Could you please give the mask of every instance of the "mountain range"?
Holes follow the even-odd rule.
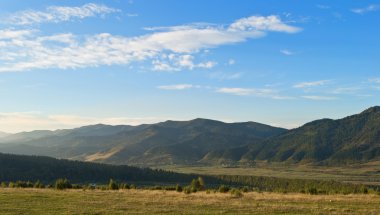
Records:
[[[205,119],[196,119],[188,121],[168,121],[155,124],[147,124],[136,126],[121,125],[115,126],[99,124],[72,129],[57,130],[53,131],[43,130],[0,136],[0,152],[30,155],[41,155],[85,161],[89,161],[112,164],[123,164],[143,166],[152,166],[173,164],[180,165],[252,164],[258,161],[326,165],[343,165],[353,163],[374,161],[380,159],[380,107],[376,106],[368,109],[361,113],[336,120],[328,119],[322,119],[310,122],[298,128],[288,130],[254,122],[228,123]]]

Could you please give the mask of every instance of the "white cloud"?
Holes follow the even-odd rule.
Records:
[[[296,54],[294,52],[287,49],[282,49],[284,50],[280,50],[281,53],[288,56]]]
[[[157,71],[180,71],[184,69],[191,70],[195,69],[196,68],[201,68],[210,69],[214,67],[217,63],[212,61],[209,61],[197,63],[194,62],[194,56],[188,54],[182,55],[172,54],[166,55],[168,54],[162,54],[159,58],[152,61],[153,66],[152,70]]]
[[[281,100],[290,99],[294,99],[291,97],[278,95],[278,93],[276,90],[270,89],[263,89],[245,88],[220,88],[216,90],[216,92],[221,93],[234,95],[241,96],[252,96],[268,98]]]
[[[127,13],[126,15],[129,17],[136,17],[139,15],[136,13]]]
[[[218,72],[213,72],[211,73],[210,73],[209,77],[213,79],[224,80],[232,80],[241,78],[243,74],[241,73],[234,73]]]
[[[170,119],[170,117],[161,118],[157,117],[91,117],[86,117],[74,115],[67,115],[63,114],[59,115],[45,115],[38,112],[23,112],[1,113],[0,111],[0,131],[11,132],[11,133],[15,132],[37,130],[49,130],[58,129],[73,128],[81,126],[101,123],[105,124],[114,125],[118,125],[122,124],[131,125],[147,124],[161,122]]]
[[[322,86],[332,81],[330,80],[319,80],[321,81],[307,82],[302,82],[294,85],[293,87],[296,88],[308,88],[313,87]]]
[[[353,95],[357,95],[357,93],[363,88],[357,87],[338,87],[340,88],[333,89],[331,92],[331,93],[336,94],[344,94]]]
[[[33,31],[29,30],[17,30],[7,29],[4,29],[0,30],[0,40],[4,40],[19,39],[23,38],[31,34],[32,34]]]
[[[220,93],[224,93],[229,94],[243,96],[254,94],[256,91],[255,89],[241,88],[221,88],[216,91],[216,92]]]
[[[271,15],[273,16],[262,17],[264,16],[252,16],[247,18],[243,18],[238,20],[237,21],[230,25],[229,30],[234,31],[236,30],[241,31],[248,31],[252,30],[265,31],[273,31],[291,33],[296,33],[300,31],[301,29],[297,27],[291,26],[288,25],[281,21],[281,19],[277,16]]]
[[[88,17],[103,16],[106,14],[118,12],[119,10],[102,5],[93,3],[89,3],[82,6],[78,7],[51,6],[46,8],[46,11],[41,11],[29,10],[18,12],[10,16],[6,21],[7,23],[15,25],[28,25],[42,23],[56,23],[64,21],[69,21],[75,19],[83,19]]]
[[[380,84],[380,78],[372,78],[368,79],[368,82],[378,84]]]
[[[195,86],[190,84],[179,84],[175,85],[165,85],[156,87],[159,89],[166,90],[183,90],[192,88],[196,87],[199,88],[199,86]]]
[[[352,12],[359,14],[363,14],[369,12],[377,11],[380,10],[380,5],[377,5],[373,4],[366,7],[362,8],[359,8],[351,9]]]
[[[233,65],[237,62],[233,59],[229,59],[228,64],[229,65]]]
[[[163,70],[176,71],[181,69],[212,68],[217,62],[209,61],[194,63],[193,55],[202,50],[228,44],[238,43],[250,39],[261,37],[270,31],[289,33],[296,33],[301,29],[283,23],[279,17],[274,16],[262,17],[255,16],[237,20],[227,27],[211,25],[199,25],[177,26],[140,36],[132,37],[113,35],[106,33],[84,36],[79,36],[71,34],[45,35],[38,35],[42,32],[34,31],[22,32],[10,29],[2,32],[3,38],[0,38],[0,52],[5,53],[0,62],[0,72],[19,71],[38,69],[57,68],[61,69],[91,67],[106,65],[124,65],[139,61],[152,60],[154,70]],[[174,58],[161,59],[162,54],[174,54]],[[73,16],[63,16],[69,18]]]
[[[308,95],[306,96],[300,96],[303,98],[311,100],[322,100],[326,101],[335,100],[338,98],[334,97],[322,96],[314,95]]]

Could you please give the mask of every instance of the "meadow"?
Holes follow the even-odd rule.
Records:
[[[232,167],[214,166],[183,166],[177,165],[159,166],[158,168],[181,173],[192,173],[204,175],[232,175],[255,176],[265,176],[281,178],[294,179],[331,180],[345,182],[380,186],[380,161],[375,162],[370,162],[362,164],[358,164],[342,166],[321,166],[297,165],[274,163],[270,164],[264,163],[258,163],[253,167],[242,167],[236,166]]]
[[[65,190],[61,191],[52,189],[36,189],[2,188],[0,191],[0,214],[36,214],[40,215],[47,214],[367,214],[380,214],[380,196],[372,194],[328,195],[322,195],[266,193],[252,192],[246,193],[241,197],[235,197],[227,193],[214,193],[212,192],[208,194],[204,191],[190,194],[179,193],[174,191],[152,190],[141,190],[137,189],[110,191],[112,190]]]

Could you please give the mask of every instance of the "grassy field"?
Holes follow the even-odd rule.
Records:
[[[376,195],[318,195],[296,194],[258,193],[253,192],[244,194],[243,198],[236,198],[228,194],[214,193],[208,194],[201,192],[189,195],[172,191],[127,190],[119,191],[103,191],[97,190],[93,191],[89,190],[85,191],[77,190],[58,191],[50,189],[16,189],[6,188],[0,190],[0,214],[36,214],[40,215],[45,214],[380,214],[380,196]]]
[[[272,165],[264,164],[259,164],[254,167],[230,167],[228,168],[220,166],[159,166],[163,169],[183,173],[194,173],[206,175],[219,175],[223,174],[232,175],[268,176],[281,178],[302,179],[332,180],[334,180],[345,182],[359,183],[375,185],[380,185],[380,162],[373,162],[364,164],[340,167],[309,166],[303,165],[292,165],[270,164]]]

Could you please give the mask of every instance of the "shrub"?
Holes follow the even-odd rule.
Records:
[[[176,191],[178,192],[182,192],[183,190],[182,186],[178,184],[177,184],[175,188]]]
[[[224,185],[221,185],[218,189],[219,192],[221,193],[225,193],[229,191],[230,189],[230,188]]]
[[[242,188],[242,191],[246,193],[247,192],[249,191],[249,188],[246,186]]]
[[[318,194],[318,190],[314,187],[309,187],[311,188],[308,188],[306,192],[312,195],[317,195]]]
[[[367,187],[363,185],[362,187],[361,185],[360,192],[364,194],[368,194],[368,188]]]
[[[55,183],[55,189],[61,190],[65,189],[72,188],[72,186],[67,179],[57,179]]]
[[[197,179],[193,179],[191,182],[190,187],[192,192],[195,192],[204,190],[205,186],[205,185],[204,181],[202,177],[198,177]]]
[[[2,188],[5,188],[9,186],[4,182],[2,182],[1,185]]]
[[[82,189],[85,187],[79,184],[73,184],[72,187],[74,189]]]
[[[121,184],[120,188],[123,189],[130,189],[130,185],[126,183],[122,183],[124,184]]]
[[[154,190],[162,190],[162,187],[160,186],[155,186],[150,189]]]
[[[9,182],[9,183],[8,187],[11,188],[15,188],[16,186],[14,182]]]
[[[118,190],[119,188],[118,184],[112,179],[111,178],[108,185],[108,189],[113,190]]]
[[[191,188],[189,187],[185,187],[183,190],[184,193],[187,194],[191,194]]]
[[[165,190],[169,191],[173,191],[176,190],[176,187],[170,186],[169,187],[165,187]]]
[[[240,190],[236,189],[231,189],[230,192],[231,195],[236,198],[240,198],[243,197],[243,194]]]
[[[44,186],[39,180],[35,182],[33,186],[35,188],[44,188]]]

